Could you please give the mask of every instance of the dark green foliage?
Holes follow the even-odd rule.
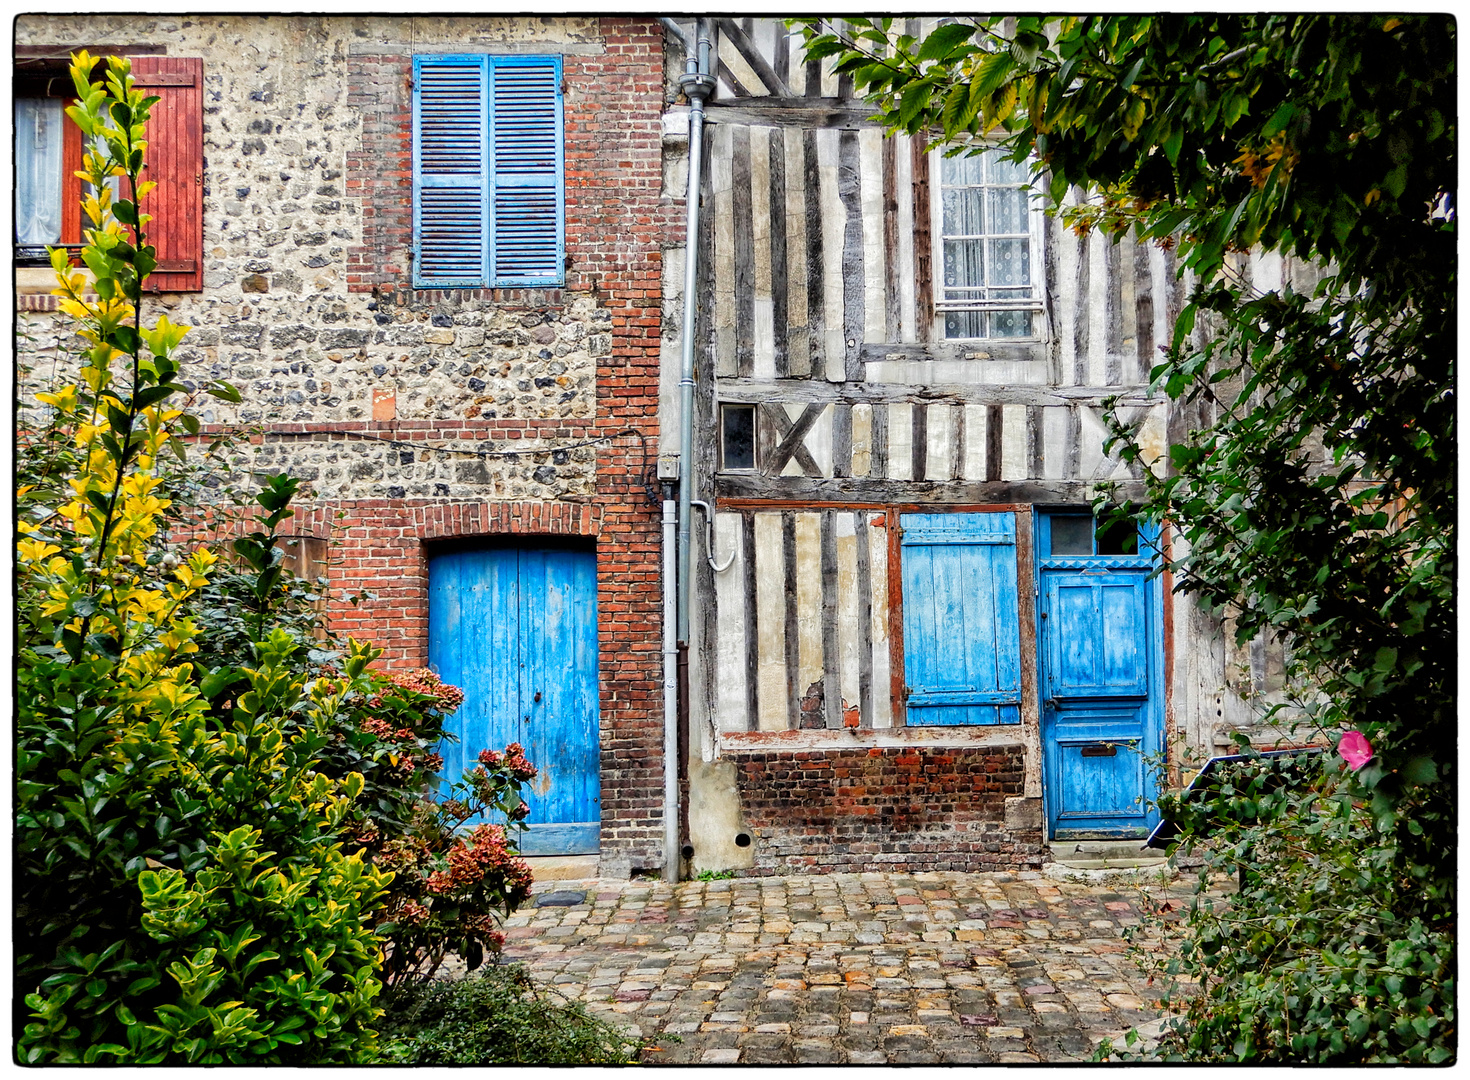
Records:
[[[1248,864],[1247,886],[1228,909],[1190,914],[1180,964],[1207,983],[1163,1048],[1197,1060],[1446,1061],[1455,1051],[1452,967],[1455,868],[1455,678],[1456,24],[1451,16],[1272,14],[980,18],[936,31],[921,43],[891,36],[891,20],[850,19],[840,31],[807,19],[808,57],[830,54],[877,103],[890,127],[957,140],[992,131],[1022,160],[1034,154],[1054,200],[1077,188],[1085,199],[1064,215],[1076,229],[1135,234],[1178,250],[1199,281],[1153,380],[1184,419],[1166,462],[1150,462],[1123,425],[1112,431],[1124,457],[1144,468],[1145,514],[1174,527],[1167,562],[1177,588],[1233,620],[1240,644],[1268,631],[1288,646],[1297,701],[1275,720],[1300,723],[1331,747],[1347,729],[1363,733],[1375,756],[1354,773],[1339,773],[1330,755],[1283,787],[1273,765],[1192,808],[1163,799],[1166,814],[1183,818],[1182,850],[1206,851],[1213,870]],[[1238,255],[1250,248],[1294,256],[1322,272],[1312,293],[1252,288]]]
[[[571,1064],[611,1065],[630,1063],[639,1046],[612,1026],[590,1015],[581,1004],[568,1002],[549,991],[536,988],[523,967],[492,966],[469,978],[417,986],[391,1000],[382,1024],[386,1060],[405,1065],[482,1064],[566,1065]]]

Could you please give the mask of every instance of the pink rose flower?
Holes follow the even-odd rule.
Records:
[[[1374,756],[1372,748],[1365,736],[1359,731],[1354,730],[1344,733],[1338,745],[1337,751],[1351,770],[1355,772],[1362,768]]]

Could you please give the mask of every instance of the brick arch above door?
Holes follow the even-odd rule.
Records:
[[[329,620],[334,631],[383,648],[378,666],[421,666],[426,662],[428,633],[428,567],[424,542],[462,538],[487,538],[512,535],[597,537],[601,526],[602,508],[596,504],[540,501],[468,501],[368,499],[329,502],[300,507],[288,526],[294,533],[329,539]],[[375,598],[354,604],[350,599],[365,590]]]

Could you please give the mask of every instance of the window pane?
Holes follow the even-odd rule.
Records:
[[[941,157],[941,182],[945,185],[979,184],[983,182],[982,156],[961,156],[959,157]]]
[[[992,151],[988,154],[990,167],[988,182],[995,184],[1029,184],[1029,165],[1004,161],[1005,151]]]
[[[984,314],[980,312],[949,311],[944,313],[946,338],[981,338],[986,336],[984,330]]]
[[[749,406],[727,406],[722,409],[723,429],[723,447],[722,468],[727,469],[754,469],[754,408]]]
[[[1134,555],[1138,553],[1138,531],[1136,522],[1128,520],[1110,522],[1098,529],[1097,536],[1098,555]]]
[[[18,99],[14,102],[16,187],[15,192],[16,242],[34,245],[60,242],[61,236],[62,156],[62,103],[60,99]]]
[[[1031,284],[1029,253],[1029,241],[1024,239],[989,241],[990,264],[988,284],[994,287],[1018,286]]]
[[[996,338],[1011,337],[1033,337],[1033,311],[1002,311],[990,313],[991,336]]]
[[[1028,233],[1028,196],[1025,189],[1017,188],[991,188],[987,190],[990,215],[990,227],[988,231],[992,233]]]
[[[980,286],[985,284],[982,253],[983,241],[973,240],[945,240],[944,245],[944,286]]]
[[[1051,549],[1049,553],[1054,556],[1075,555],[1093,555],[1092,536],[1093,519],[1089,516],[1054,516],[1050,520]]]
[[[972,235],[986,232],[983,210],[984,200],[984,188],[947,188],[942,191],[943,209],[942,231],[946,235]],[[1002,229],[993,231],[1009,231]]]

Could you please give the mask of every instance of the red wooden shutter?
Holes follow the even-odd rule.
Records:
[[[158,267],[147,283],[148,292],[183,292],[203,290],[203,217],[202,58],[155,56],[132,57],[132,70],[137,87],[160,98],[151,111],[148,132],[147,164],[143,176],[159,185],[143,202],[143,211],[153,216],[147,237],[157,250]]]

